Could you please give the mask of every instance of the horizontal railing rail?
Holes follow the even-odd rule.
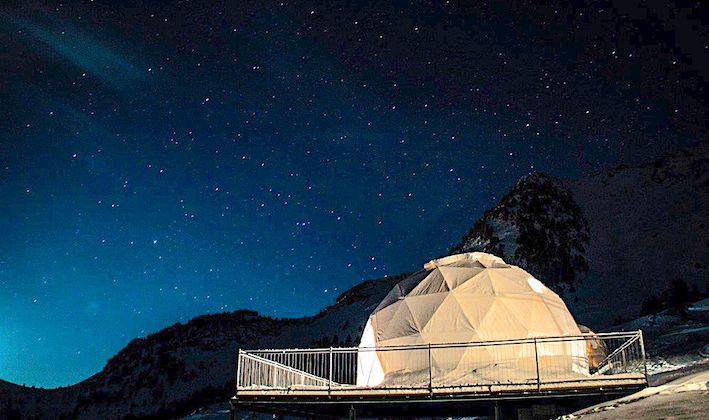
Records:
[[[458,346],[466,347],[477,346],[492,346],[502,344],[527,343],[549,341],[574,341],[582,338],[586,339],[595,338],[605,339],[610,338],[631,338],[639,336],[642,331],[625,332],[593,333],[588,333],[572,336],[550,336],[546,337],[485,341],[438,343],[431,343],[430,348],[446,348]],[[364,348],[381,351],[382,350],[411,349],[427,349],[430,344],[413,344],[411,345],[377,346],[375,347],[343,347],[323,348],[290,348],[268,349],[249,350],[245,349],[240,351],[248,353],[328,353],[330,350],[344,352],[360,350]]]
[[[596,381],[624,377],[643,378],[647,375],[642,331],[590,334],[573,336],[547,337],[461,343],[440,343],[377,347],[350,347],[344,348],[240,350],[237,367],[237,391],[247,389],[287,389],[301,387],[317,389],[390,388],[434,388],[458,386],[526,385],[540,387],[548,384]],[[381,372],[382,377],[373,382],[361,371],[374,360]]]

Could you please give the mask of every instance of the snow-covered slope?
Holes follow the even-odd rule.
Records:
[[[497,206],[486,212],[451,252],[480,250],[497,254],[507,261],[520,265],[563,294],[577,320],[596,329],[604,327],[615,317],[635,318],[644,298],[666,289],[673,278],[680,278],[706,289],[709,280],[709,148],[703,147],[670,154],[646,165],[634,167],[622,166],[609,171],[567,183],[538,173],[522,178]],[[110,360],[102,371],[79,384],[54,390],[31,389],[0,381],[0,419],[13,418],[172,418],[215,403],[226,401],[233,391],[237,348],[303,347],[356,344],[367,317],[402,275],[364,282],[341,295],[335,303],[314,317],[276,320],[247,311],[201,316],[183,325],[177,324],[145,338],[136,339]],[[684,331],[681,338],[702,341],[707,329],[688,332]],[[657,333],[663,341],[669,335]]]
[[[628,322],[611,327],[608,331],[635,331],[641,329],[644,335],[648,364],[648,373],[652,375],[659,372],[672,371],[703,363],[708,361],[705,349],[709,344],[709,325],[704,318],[693,318],[669,309],[654,314],[646,315]],[[689,306],[695,307],[709,300],[709,298]]]
[[[157,333],[133,341],[109,361],[102,371],[90,378],[73,386],[49,390],[29,388],[0,381],[0,419],[61,419],[172,418],[189,413],[200,407],[228,400],[234,390],[237,348],[260,348],[325,346],[357,343],[364,323],[371,312],[401,277],[397,276],[363,282],[342,294],[334,304],[313,317],[297,319],[274,319],[260,316],[251,310],[197,317],[184,325],[176,324]]]
[[[664,384],[651,386],[631,395],[596,405],[562,417],[563,420],[579,419],[588,420],[621,419],[654,419],[677,418],[688,420],[706,420],[709,409],[709,400],[707,396],[709,380],[709,370],[706,366],[702,369]]]
[[[584,253],[589,240],[589,236],[587,223],[581,211],[569,192],[560,181],[540,173],[534,173],[520,179],[510,192],[505,195],[497,206],[485,212],[464,237],[461,242],[450,250],[451,254],[460,252],[477,251],[489,252],[524,268],[546,282],[548,286],[560,291],[564,289],[572,289],[577,282],[577,277],[587,271],[588,266]]]
[[[637,316],[642,303],[646,298],[667,288],[672,279],[679,278],[705,289],[709,281],[709,147],[697,147],[669,154],[642,166],[625,166],[574,181],[561,181],[542,174],[533,174],[522,178],[497,206],[487,211],[451,252],[480,250],[496,253],[505,259],[526,269],[563,294],[578,321],[598,328],[609,325],[614,318],[622,317],[628,319]]]

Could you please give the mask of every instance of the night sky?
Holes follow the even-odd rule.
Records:
[[[638,8],[633,0],[560,7],[504,1],[469,7],[462,2],[397,2],[391,6],[344,2],[106,1],[16,2],[0,8],[0,378],[29,385],[56,386],[78,382],[96,372],[130,340],[198,315],[246,308],[277,317],[313,315],[348,288],[365,279],[412,270],[444,252],[523,175],[537,170],[568,179],[622,162],[640,162],[668,149],[706,139],[707,23],[707,11],[698,2],[675,6],[655,1]]]

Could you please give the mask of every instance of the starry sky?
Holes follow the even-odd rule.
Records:
[[[108,359],[132,339],[199,315],[247,308],[278,317],[312,315],[358,281],[411,270],[446,251],[521,176],[536,170],[569,179],[622,162],[640,162],[668,149],[706,139],[707,13],[700,3],[609,1],[563,5],[497,1],[472,6],[456,1],[371,2],[79,1],[10,1],[0,8],[0,379],[48,387],[75,383],[100,370]]]

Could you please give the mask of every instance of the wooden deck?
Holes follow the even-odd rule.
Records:
[[[429,398],[442,397],[454,398],[458,395],[473,396],[478,395],[482,396],[512,394],[543,394],[551,392],[571,392],[588,391],[624,388],[636,388],[648,386],[644,375],[635,373],[613,375],[593,377],[582,379],[544,382],[539,385],[535,383],[521,384],[503,384],[421,387],[358,387],[351,385],[334,385],[330,388],[306,386],[293,386],[286,388],[257,387],[243,388],[237,389],[235,400],[292,400],[314,398],[354,399],[386,397],[402,397],[406,398],[417,397]]]
[[[236,396],[231,399],[232,419],[236,419],[238,410],[298,416],[304,418],[356,418],[360,416],[380,418],[389,417],[426,417],[483,415],[496,416],[502,411],[503,416],[498,418],[516,417],[519,410],[531,410],[535,407],[552,407],[559,414],[567,413],[583,407],[631,394],[645,388],[648,384],[643,374],[622,374],[583,380],[536,384],[439,387],[430,388],[366,388],[351,386],[342,386],[329,389],[310,387],[293,387],[286,389],[239,389]]]

